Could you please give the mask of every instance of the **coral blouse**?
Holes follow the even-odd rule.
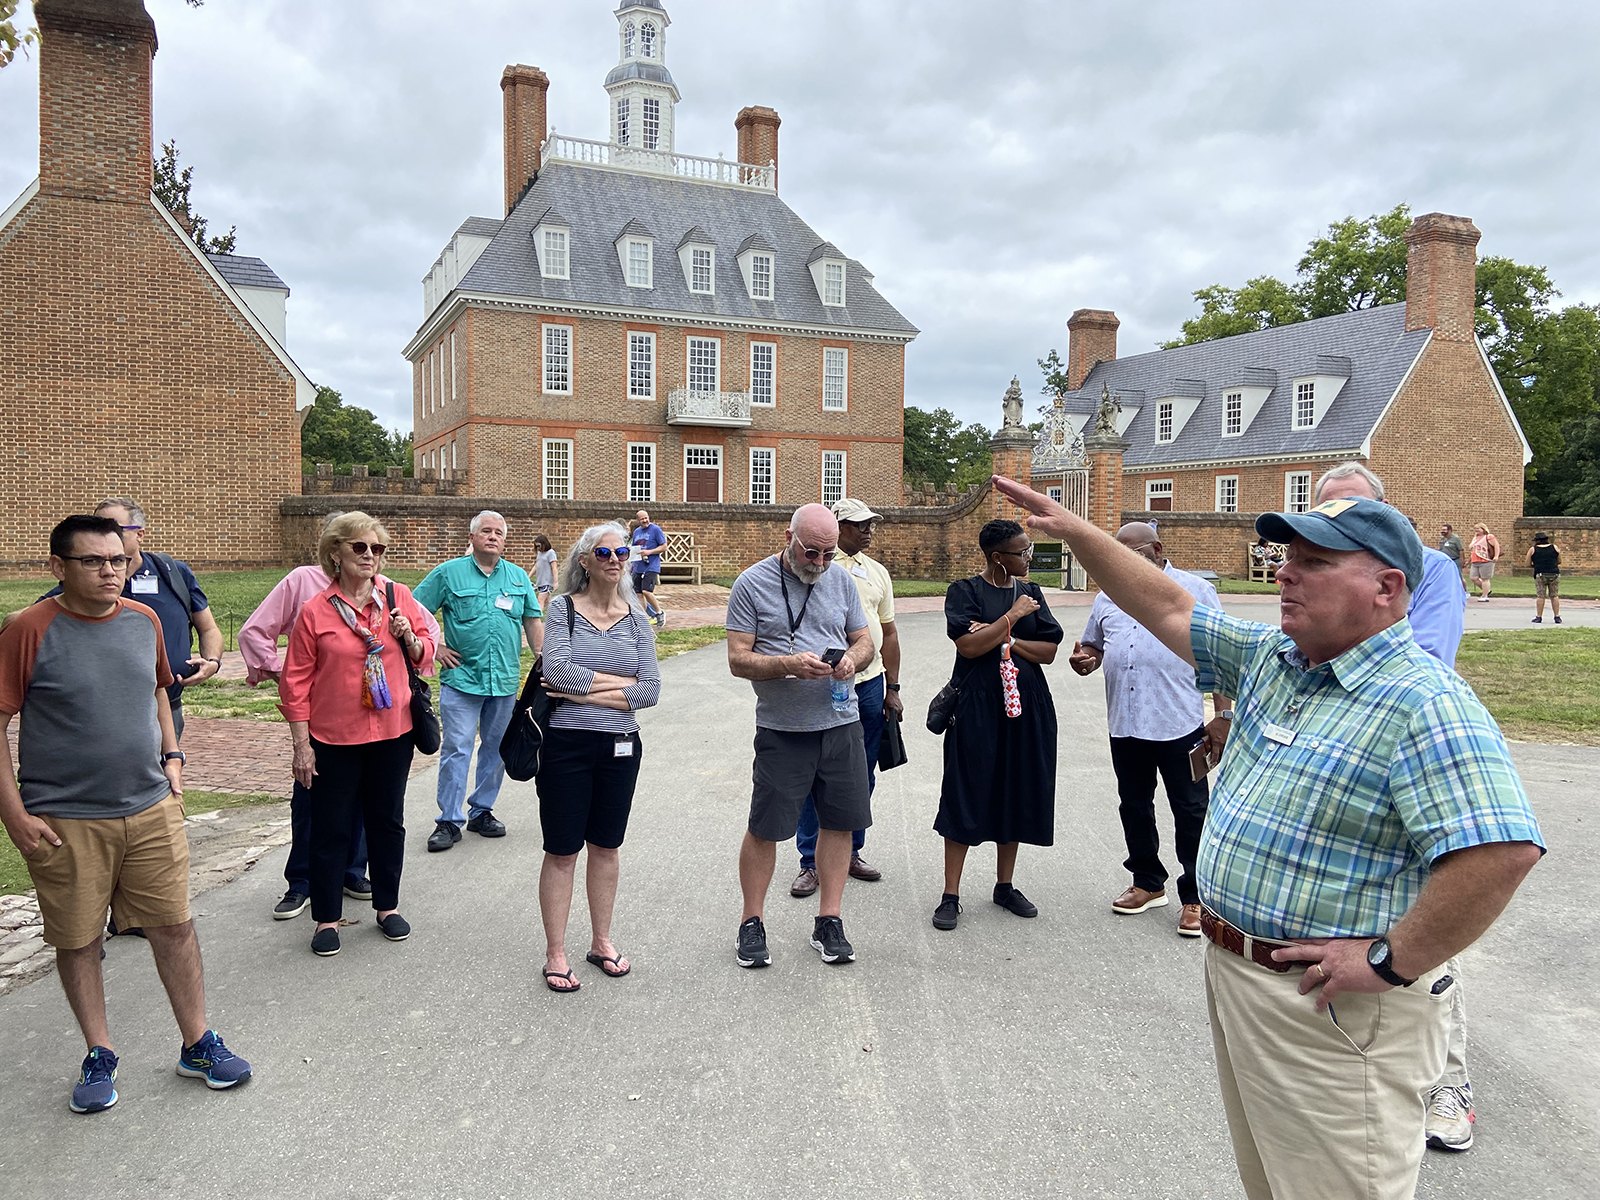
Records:
[[[358,612],[358,620],[383,643],[381,658],[393,703],[389,710],[368,709],[362,704],[362,681],[367,652],[365,641],[348,626],[330,601],[337,594],[353,605],[336,582],[305,603],[297,617],[286,650],[284,668],[279,682],[280,710],[287,721],[307,721],[312,738],[330,745],[353,745],[393,739],[412,730],[409,677],[403,643],[389,632],[384,600],[386,578],[375,576],[373,596],[365,611]],[[431,668],[436,646],[425,615],[407,587],[395,582],[395,602],[425,649],[417,669],[424,674]]]

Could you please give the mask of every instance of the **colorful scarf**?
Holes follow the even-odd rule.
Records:
[[[335,595],[329,597],[332,604],[349,628],[365,641],[367,648],[362,684],[362,702],[364,707],[377,710],[384,710],[392,707],[392,699],[381,657],[385,645],[362,625],[356,612],[341,598]]]

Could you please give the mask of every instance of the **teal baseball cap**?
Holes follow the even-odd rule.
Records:
[[[1407,518],[1397,509],[1381,501],[1359,497],[1349,497],[1327,501],[1303,513],[1267,513],[1258,517],[1255,524],[1256,532],[1270,541],[1287,544],[1297,535],[1322,548],[1345,551],[1366,550],[1386,565],[1404,571],[1409,589],[1415,591],[1422,581],[1424,568],[1422,544]]]

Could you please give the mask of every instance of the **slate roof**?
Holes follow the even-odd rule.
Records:
[[[703,183],[679,177],[601,169],[565,162],[548,163],[457,287],[461,292],[635,309],[642,312],[694,314],[735,319],[759,319],[914,336],[919,332],[873,287],[860,263],[847,259],[847,306],[822,306],[806,260],[825,240],[802,221],[775,193]],[[541,277],[530,234],[541,215],[555,207],[570,218],[570,280]],[[626,284],[614,245],[619,231],[635,220],[644,221],[655,234],[653,289],[630,288]],[[714,295],[690,293],[674,251],[686,233],[697,226],[716,248]],[[774,247],[775,299],[755,302],[747,293],[737,261],[737,248],[756,233]]]
[[[1404,302],[1096,364],[1080,389],[1063,397],[1068,412],[1094,413],[1105,385],[1128,406],[1142,406],[1122,436],[1131,444],[1122,461],[1128,467],[1323,453],[1360,448],[1429,338],[1428,330],[1406,332]],[[1347,373],[1348,379],[1315,430],[1292,430],[1294,379],[1319,374]],[[1243,436],[1223,439],[1224,392],[1244,385],[1276,384]],[[1200,404],[1173,443],[1156,443],[1157,400],[1169,397],[1204,395]]]
[[[288,294],[290,289],[263,260],[255,257],[207,253],[206,257],[229,284],[235,287],[249,287],[280,290]]]
[[[499,230],[503,222],[501,220],[474,216],[467,218],[455,232],[455,236],[461,235],[492,238]]]

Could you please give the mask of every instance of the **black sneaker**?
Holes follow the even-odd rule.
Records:
[[[837,916],[820,916],[815,919],[814,928],[810,941],[811,946],[818,950],[824,962],[830,964],[854,961],[856,956],[853,948],[845,936],[841,918]]]
[[[958,894],[942,894],[941,902],[936,909],[932,919],[933,926],[937,929],[948,931],[957,928],[958,918],[962,910]]]
[[[435,831],[427,839],[427,851],[434,852],[448,850],[462,839],[461,829],[452,822],[444,821],[437,821]]]
[[[347,881],[342,889],[345,896],[362,901],[370,901],[372,897],[372,887],[370,882],[367,878],[363,877],[353,881]]]
[[[411,935],[411,928],[406,920],[397,911],[377,922],[379,929],[389,941],[404,941]]]
[[[746,968],[762,968],[770,965],[771,957],[768,949],[764,925],[759,917],[752,917],[745,920],[739,927],[736,943],[737,964]]]
[[[506,836],[506,826],[495,817],[491,811],[486,811],[470,819],[466,825],[466,829],[487,838],[496,838]]]
[[[309,896],[291,889],[284,893],[282,898],[275,907],[272,915],[275,920],[285,920],[292,919],[304,912],[309,903]]]
[[[997,883],[994,892],[994,902],[1020,917],[1031,918],[1038,916],[1038,908],[1010,883]]]
[[[316,955],[326,957],[336,955],[340,952],[340,942],[339,931],[335,926],[316,931],[311,944],[311,948]]]

